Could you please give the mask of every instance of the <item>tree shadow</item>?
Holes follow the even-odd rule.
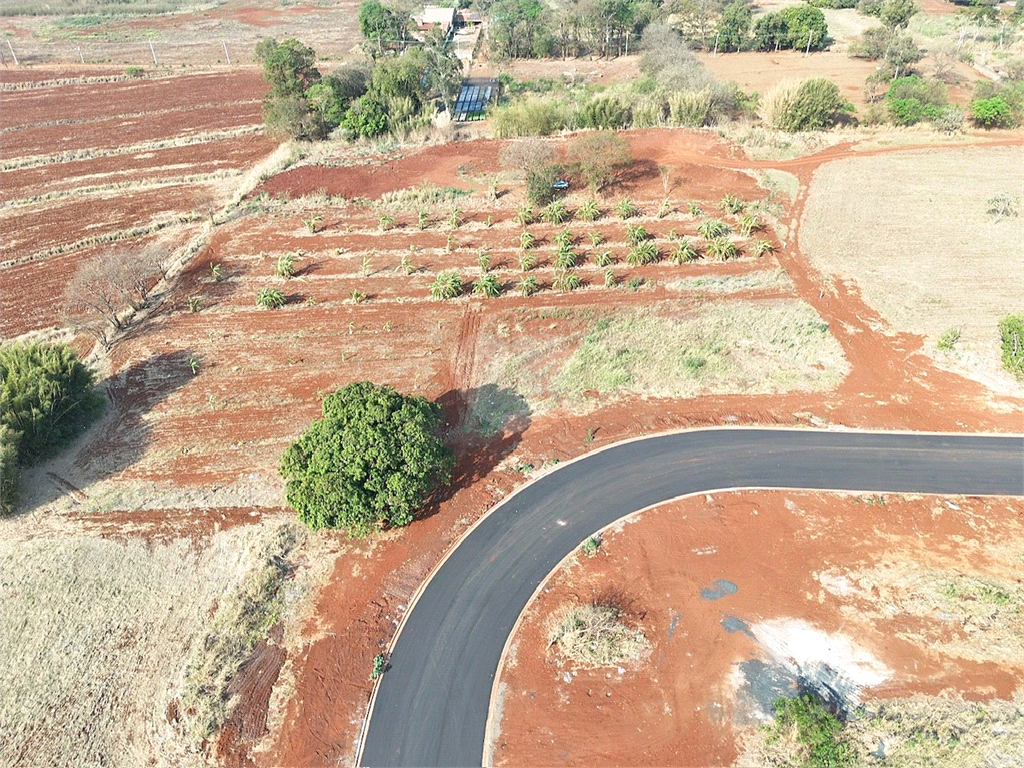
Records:
[[[458,491],[471,485],[491,472],[520,443],[523,432],[530,426],[532,411],[527,401],[515,389],[487,384],[467,390],[452,390],[442,395],[437,401],[442,407],[445,442],[455,451],[456,461],[450,484],[435,494],[416,517],[425,518],[435,514],[442,503],[452,498]]]
[[[78,504],[88,504],[90,485],[120,473],[141,458],[151,440],[152,426],[143,419],[156,405],[195,378],[202,375],[204,361],[188,349],[155,356],[124,369],[100,384],[99,391],[106,396],[106,409],[100,419],[72,444],[51,459],[29,468],[23,469],[21,475],[21,502],[16,514],[27,514],[44,507],[68,495]]]
[[[615,180],[603,189],[605,195],[617,191],[631,191],[643,183],[656,180],[660,181],[660,173],[658,164],[649,159],[637,160],[631,165],[619,172]]]

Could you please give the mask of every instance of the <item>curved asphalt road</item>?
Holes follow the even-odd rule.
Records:
[[[595,531],[636,510],[680,495],[733,487],[782,487],[889,492],[1024,495],[1024,438],[1019,437],[753,429],[714,429],[678,433],[623,443],[585,457],[551,473],[507,499],[478,524],[434,574],[413,607],[393,649],[389,669],[380,682],[361,758],[363,766],[480,766],[492,682],[506,639],[536,588],[561,559]]]

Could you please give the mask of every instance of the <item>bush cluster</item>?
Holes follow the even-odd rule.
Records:
[[[95,374],[82,363],[70,347],[59,344],[12,344],[0,348],[0,485],[0,513],[10,514],[18,501],[18,465],[28,466],[51,456],[75,438],[102,411],[103,399],[93,388]]]

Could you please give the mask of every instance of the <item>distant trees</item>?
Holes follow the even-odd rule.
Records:
[[[18,465],[30,465],[50,456],[77,436],[102,410],[103,401],[93,388],[95,377],[69,346],[57,344],[12,344],[0,347],[0,513],[9,514],[17,503],[18,489]]]
[[[324,78],[315,65],[316,53],[293,37],[280,43],[271,37],[260,41],[255,48],[255,57],[263,66],[265,78],[272,88],[263,103],[264,124],[268,133],[275,136],[304,140],[321,139],[340,124],[350,102],[366,90],[366,75],[358,69],[346,69]]]
[[[797,5],[785,8],[779,12],[769,13],[758,18],[753,27],[754,41],[754,49],[761,51],[771,51],[783,49],[814,50],[822,50],[829,44],[828,29],[823,13],[817,8],[807,5]]]
[[[369,55],[374,58],[381,56],[395,43],[407,41],[410,17],[400,10],[384,5],[377,0],[363,0],[359,7],[358,18],[361,32],[367,43],[365,47]]]
[[[490,32],[489,40],[492,55],[496,58],[510,59],[579,56],[589,52],[605,57],[622,55],[633,47],[646,26],[661,12],[660,4],[649,0],[569,0],[553,10],[539,0],[496,0],[488,9]]]
[[[859,11],[879,18],[883,25],[865,30],[859,41],[850,46],[849,53],[851,57],[885,61],[888,70],[882,74],[894,79],[908,72],[911,67],[923,58],[924,53],[916,44],[911,36],[901,31],[906,28],[910,20],[921,9],[911,0],[861,0],[858,6]]]
[[[353,536],[363,536],[376,529],[407,525],[436,489],[449,482],[455,456],[440,438],[441,407],[419,396],[405,396],[388,386],[359,381],[323,398],[322,418],[316,421],[284,452],[279,471],[286,481],[286,501],[298,514],[300,520],[312,528],[341,528]]]

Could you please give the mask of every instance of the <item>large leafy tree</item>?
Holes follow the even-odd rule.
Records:
[[[738,51],[746,46],[752,23],[752,12],[748,0],[733,0],[723,11],[717,25],[718,47],[720,51]]]
[[[359,381],[325,397],[321,417],[284,453],[279,471],[286,480],[286,500],[298,513],[299,519],[312,528],[342,528],[355,537],[384,526],[406,526],[436,488],[449,482],[455,455],[440,439],[441,407],[419,396],[403,396],[391,387]]]
[[[321,74],[315,65],[315,53],[312,48],[304,45],[297,39],[291,38],[279,43],[274,38],[265,38],[258,43],[255,50],[255,58],[262,64],[266,80],[270,83],[273,97],[302,97],[310,86],[321,79]]]

